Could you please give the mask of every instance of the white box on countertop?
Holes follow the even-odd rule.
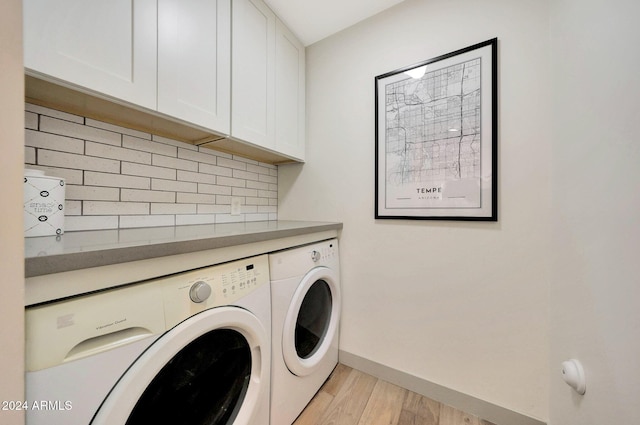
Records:
[[[43,171],[26,169],[24,176],[24,225],[25,237],[48,236],[64,234],[65,181],[61,178],[46,176]]]

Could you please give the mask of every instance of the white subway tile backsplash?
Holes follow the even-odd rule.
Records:
[[[83,201],[83,215],[148,215],[150,214],[150,207],[149,203],[139,202],[118,202],[96,201],[88,201]]]
[[[156,179],[152,179],[151,188],[154,190],[166,191],[175,192],[184,192],[197,193],[197,183],[191,182],[184,182],[168,180]]]
[[[37,149],[37,161],[38,165],[85,170],[89,170],[116,173],[119,172],[120,166],[119,161],[94,157],[87,157],[83,155],[66,153],[41,149]]]
[[[146,177],[129,176],[127,175],[103,173],[90,171],[85,171],[84,178],[84,185],[124,188],[139,189],[151,189],[151,179]]]
[[[67,184],[66,187],[66,191],[65,195],[67,200],[91,200],[114,201],[120,200],[120,193],[119,189],[110,187],[87,186]]]
[[[245,203],[248,205],[261,205],[265,206],[269,205],[269,199],[267,198],[250,197],[246,197]]]
[[[277,200],[277,191],[263,191],[259,190],[258,192],[258,196],[260,197],[271,198],[276,198]]]
[[[176,196],[175,192],[146,190],[128,189],[122,188],[120,192],[121,193],[120,198],[121,201],[130,202],[134,201],[149,202],[155,202],[174,203],[176,200]]]
[[[205,194],[185,193],[177,193],[176,203],[184,203],[207,204],[216,204],[216,196],[214,195]]]
[[[44,170],[47,175],[64,178],[67,184],[65,210],[65,231],[70,232],[84,230],[111,230],[121,228],[151,227],[270,220],[277,220],[277,166],[260,162],[163,137],[31,104],[25,104],[25,163],[28,168]],[[241,215],[231,215],[231,195],[242,198]]]
[[[25,111],[25,129],[32,129],[37,130],[38,128],[38,115],[36,114],[31,112]]]
[[[65,216],[78,216],[82,215],[82,202],[80,201],[66,200],[65,205]]]
[[[162,214],[166,215],[168,214],[172,215],[181,214],[197,214],[197,204],[188,204],[166,203],[151,203],[151,214]]]
[[[259,181],[277,185],[277,176],[273,176],[259,175]]]
[[[125,148],[136,150],[168,156],[172,157],[176,157],[178,148],[174,146],[158,143],[127,135],[123,135],[123,139],[122,146]]]
[[[197,204],[197,214],[230,214],[231,210],[231,205],[226,205],[214,204],[216,205],[208,204]]]
[[[175,180],[177,175],[177,170],[170,168],[160,167],[126,162],[122,162],[121,167],[121,173],[124,175],[129,175],[145,177],[152,177],[170,180]]]
[[[257,197],[258,195],[258,190],[252,189],[241,188],[237,187],[233,187],[232,190],[232,196],[242,196]]]
[[[217,175],[219,176],[232,177],[233,169],[214,165],[199,163],[199,172],[202,173]]]
[[[252,189],[265,190],[269,190],[271,189],[269,184],[267,183],[255,181],[247,181],[246,187]]]
[[[198,193],[214,194],[219,195],[231,195],[232,189],[231,187],[225,186],[214,185],[198,183]]]
[[[71,153],[84,154],[84,141],[77,139],[57,135],[48,133],[44,133],[34,130],[27,129],[25,132],[25,145],[30,147],[50,149],[52,150]]]
[[[165,155],[152,154],[152,165],[169,168],[172,168],[178,170],[194,171],[194,172],[198,170],[198,163],[196,162],[187,160],[164,156]]]
[[[248,181],[249,180],[258,181],[259,174],[256,173],[239,170],[234,169],[232,174],[233,178],[243,179]]]
[[[246,180],[227,177],[219,176],[217,179],[217,184],[222,186],[241,187],[246,187]]]
[[[85,154],[88,156],[94,156],[104,158],[108,158],[125,161],[150,165],[151,163],[151,155],[150,153],[127,149],[120,147],[87,141],[85,147]]]
[[[37,163],[36,162],[36,149],[32,147],[25,146],[25,152],[24,150],[25,160],[25,164],[29,164],[28,165]]]
[[[199,183],[212,184],[216,184],[216,177],[213,175],[199,173],[179,170],[177,172],[177,180],[180,181],[194,182]]]
[[[26,168],[40,170],[44,171],[47,176],[56,177],[65,179],[65,184],[70,184],[83,185],[83,170],[77,170],[64,168],[48,167],[27,164]]]
[[[69,216],[65,215],[65,232],[74,231],[97,230],[118,229],[119,225],[119,216],[89,216],[85,215],[79,216]]]
[[[241,213],[246,214],[258,213],[258,207],[254,205],[243,205],[241,208]]]
[[[216,204],[221,205],[231,205],[231,196],[221,195],[217,195],[216,198]]]
[[[112,132],[78,123],[58,119],[45,116],[41,116],[40,121],[39,130],[43,132],[66,136],[85,140],[89,140],[102,143],[121,146],[122,135],[119,133]]]

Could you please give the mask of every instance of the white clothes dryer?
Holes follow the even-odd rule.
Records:
[[[338,243],[336,239],[317,243],[274,253],[269,255],[272,301],[272,334],[271,425],[291,425],[327,379],[338,363],[338,345],[341,302]]]
[[[26,389],[28,407],[27,425],[89,425],[182,424],[269,425],[270,391],[270,301],[268,256],[256,257],[190,271],[127,286],[26,308],[27,364]]]

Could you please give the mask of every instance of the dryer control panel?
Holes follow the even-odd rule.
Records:
[[[330,261],[334,259],[337,255],[337,243],[328,243],[326,244],[322,244],[315,247],[311,252],[311,259],[315,262],[326,261]]]
[[[178,274],[164,278],[156,282],[162,285],[163,291],[167,326],[171,327],[200,311],[219,306],[230,305],[261,287],[269,284],[269,267],[267,255],[262,255]]]
[[[269,265],[271,276],[271,281],[286,279],[296,276],[300,276],[306,274],[311,268],[323,266],[331,268],[335,270],[339,270],[339,251],[337,239],[332,239],[269,254]]]

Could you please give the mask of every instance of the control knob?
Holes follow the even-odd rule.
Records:
[[[208,299],[212,291],[210,285],[203,281],[198,281],[192,285],[190,289],[190,297],[193,302],[198,303],[203,302]]]
[[[314,262],[315,262],[319,261],[321,257],[321,253],[318,251],[314,250],[313,252],[312,250],[311,257]]]

